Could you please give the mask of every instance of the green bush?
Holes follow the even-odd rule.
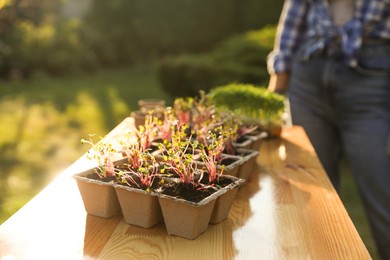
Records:
[[[162,88],[174,97],[181,96],[195,96],[201,88],[207,91],[213,87],[234,82],[258,84],[264,85],[268,80],[268,74],[266,68],[266,57],[273,47],[273,42],[276,28],[269,26],[260,30],[252,31],[239,35],[231,37],[217,46],[216,49],[208,53],[176,56],[163,59],[159,64],[158,69],[158,77]]]

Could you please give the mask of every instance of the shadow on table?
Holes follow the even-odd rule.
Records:
[[[104,246],[110,238],[113,233],[118,225],[119,222],[122,221],[122,216],[119,216],[108,219],[105,219],[87,214],[86,221],[85,233],[84,242],[84,256],[92,258],[98,258],[98,257]]]
[[[155,259],[232,259],[234,254],[234,247],[232,241],[232,225],[230,221],[226,220],[219,224],[215,225],[209,225],[208,229],[194,240],[189,240],[168,234],[163,222],[153,227],[148,229],[126,224],[121,216],[109,219],[103,219],[91,216],[87,216],[87,223],[84,244],[84,256],[93,259],[119,259],[117,258],[140,259],[148,258]]]

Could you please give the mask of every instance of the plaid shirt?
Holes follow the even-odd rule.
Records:
[[[362,44],[363,38],[381,39],[390,40],[390,0],[355,0],[355,6],[353,18],[343,26],[337,27],[334,25],[330,15],[329,4],[327,0],[285,0],[285,2],[278,27],[274,50],[270,54],[268,58],[268,70],[270,73],[281,72],[288,72],[290,69],[291,61],[300,46],[305,43],[305,49],[299,51],[303,59],[308,59],[336,40],[340,40],[341,44],[341,48],[346,62],[350,67],[357,67],[357,57]]]

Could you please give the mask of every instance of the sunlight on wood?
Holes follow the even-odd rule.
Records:
[[[278,242],[276,228],[276,205],[274,199],[274,192],[275,186],[272,178],[268,176],[264,176],[260,182],[261,191],[255,194],[249,201],[249,206],[251,211],[251,215],[247,220],[244,226],[238,229],[233,232],[233,238],[237,252],[236,257],[239,259],[249,259],[254,256],[252,252],[255,247],[261,254],[261,258],[266,259],[277,259],[274,257],[280,256],[277,245]],[[238,218],[241,216],[234,216]]]
[[[287,157],[286,150],[286,148],[284,144],[281,144],[278,149],[279,153],[279,158],[283,161],[285,161]]]
[[[73,259],[74,256],[82,253],[77,245],[82,245],[85,226],[84,221],[77,221],[86,216],[81,200],[79,203],[69,202],[69,192],[76,194],[78,193],[77,187],[71,179],[60,178],[38,195],[11,218],[1,225],[1,233],[6,235],[7,239],[4,243],[0,243],[0,251],[3,252],[1,249],[4,245],[10,244],[11,248],[17,259],[49,259],[61,252],[61,257],[56,259]],[[47,227],[44,232],[47,237],[45,243],[39,238],[42,233],[42,227]],[[60,243],[50,243],[50,239],[60,237],[64,240]],[[43,215],[41,214],[49,209],[49,214]],[[27,218],[23,217],[26,213]],[[64,246],[68,249],[64,250]]]

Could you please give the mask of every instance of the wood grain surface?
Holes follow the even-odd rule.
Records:
[[[370,259],[370,256],[337,194],[333,188],[302,128],[292,127],[283,130],[281,138],[264,140],[261,146],[256,168],[252,173],[247,184],[239,190],[227,220],[217,225],[209,225],[208,229],[195,240],[188,240],[167,234],[163,223],[149,229],[140,228],[126,224],[121,216],[107,219],[86,215],[75,181],[70,177],[74,174],[93,166],[84,156],[72,165],[38,195],[8,220],[0,226],[0,259],[174,259],[355,259]],[[127,118],[105,138],[113,139],[133,124],[132,118]]]

